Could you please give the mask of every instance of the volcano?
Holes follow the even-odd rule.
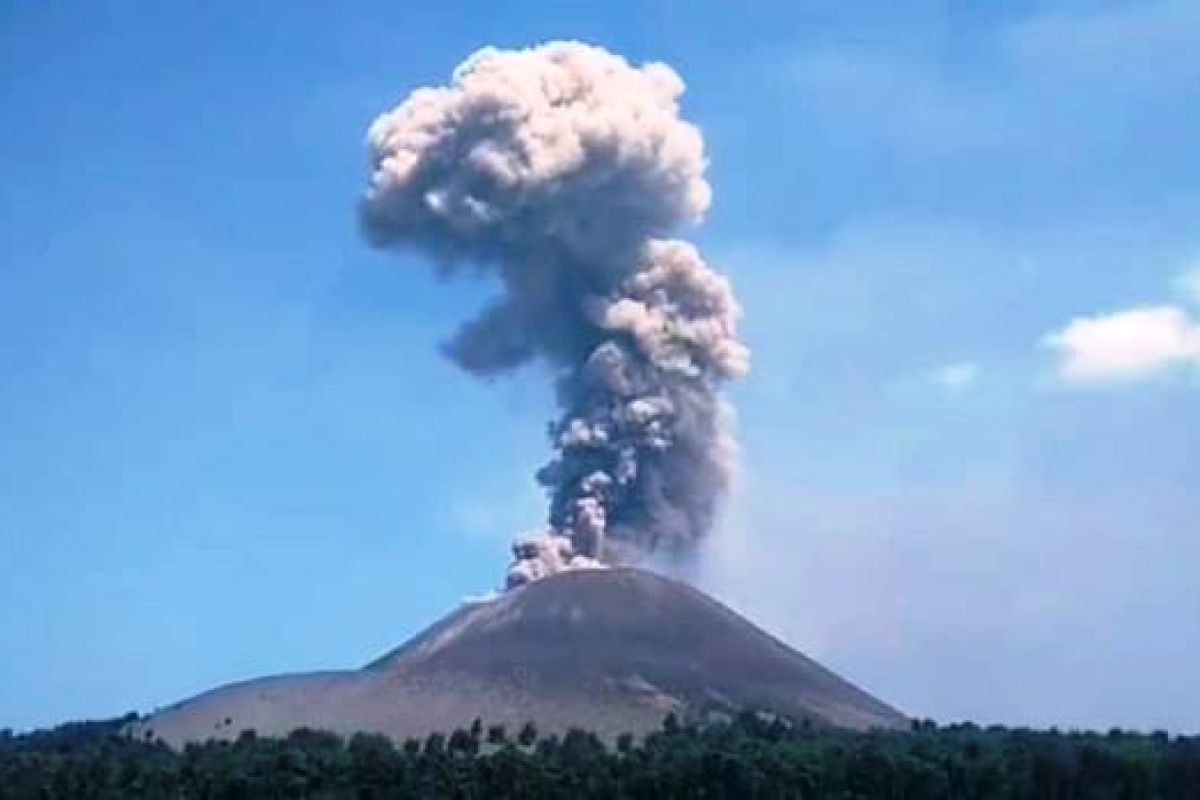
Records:
[[[818,724],[861,730],[907,726],[907,719],[899,712],[817,664],[692,587],[643,570],[618,568],[564,572],[509,591],[494,600],[465,604],[405,644],[358,670],[273,676],[225,686],[161,710],[136,723],[132,734],[178,746],[190,741],[231,738],[248,729],[262,736],[281,736],[301,726],[348,735],[359,731],[384,734],[398,741],[470,725],[477,717],[488,725],[503,724],[513,733],[531,720],[543,735],[580,727],[610,739],[624,732],[644,733],[659,727],[668,712],[690,720],[755,708]]]

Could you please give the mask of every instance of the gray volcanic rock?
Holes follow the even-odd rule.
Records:
[[[565,572],[505,593],[495,600],[465,605],[399,648],[359,670],[268,677],[219,688],[159,711],[135,725],[133,735],[160,738],[173,745],[212,738],[230,738],[249,728],[261,735],[283,735],[301,726],[349,734],[360,731],[383,733],[397,740],[470,725],[475,718],[516,731],[531,719],[543,734],[581,727],[611,738],[622,732],[644,733],[657,728],[669,711],[685,717],[757,708],[823,724],[857,729],[903,727],[908,720],[900,713],[813,662],[697,590],[646,571],[625,568]]]

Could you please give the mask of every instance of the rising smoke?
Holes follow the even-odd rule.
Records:
[[[480,50],[456,70],[448,87],[418,89],[396,108],[381,115],[369,129],[371,178],[360,210],[366,235],[376,247],[415,247],[430,255],[442,275],[482,269],[496,272],[504,289],[499,297],[446,343],[447,355],[469,372],[492,377],[539,357],[556,369],[560,418],[550,426],[555,456],[536,475],[550,497],[547,530],[517,541],[507,581],[511,587],[566,568],[632,561],[652,552],[687,553],[712,530],[717,505],[731,481],[735,457],[727,408],[718,394],[719,383],[748,369],[749,352],[735,337],[739,308],[726,279],[708,267],[692,244],[667,237],[678,226],[699,220],[711,201],[701,132],[677,116],[684,83],[663,63],[636,66],[600,48],[573,42],[556,42],[521,51]]]

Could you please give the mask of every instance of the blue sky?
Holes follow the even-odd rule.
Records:
[[[523,4],[22,2],[0,12],[0,535],[0,726],[24,727],[153,708],[220,683],[264,673],[362,664],[501,577],[509,536],[543,519],[532,473],[545,456],[551,392],[537,369],[491,384],[466,377],[438,355],[438,343],[489,296],[487,285],[439,284],[414,260],[371,252],[358,237],[352,209],[365,179],[364,131],[371,119],[420,84],[439,83],[473,49],[575,37],[674,66],[688,83],[684,112],[705,129],[716,201],[697,239],[739,290],[755,368],[731,393],[737,406],[745,475],[698,581],[776,633],[912,714],[949,720],[1200,731],[1200,530],[1200,295],[1190,277],[1200,274],[1200,6],[1190,2],[928,3],[695,3]]]

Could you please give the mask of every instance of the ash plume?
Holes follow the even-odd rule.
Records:
[[[727,280],[708,266],[692,244],[668,237],[678,226],[699,221],[711,198],[701,132],[678,115],[683,81],[660,62],[637,66],[600,48],[574,42],[555,42],[522,51],[482,49],[455,70],[449,86],[419,89],[373,122],[368,134],[371,176],[360,208],[364,231],[373,246],[415,248],[429,255],[441,275],[483,271],[497,275],[502,291],[492,304],[463,325],[444,347],[449,357],[470,373],[490,378],[538,358],[555,370],[560,414],[550,430],[555,455],[536,475],[550,496],[547,528],[517,541],[507,584],[517,585],[563,569],[637,560],[650,552],[687,553],[708,534],[735,467],[729,412],[718,392],[719,383],[748,369],[749,351],[735,338],[739,309]]]

